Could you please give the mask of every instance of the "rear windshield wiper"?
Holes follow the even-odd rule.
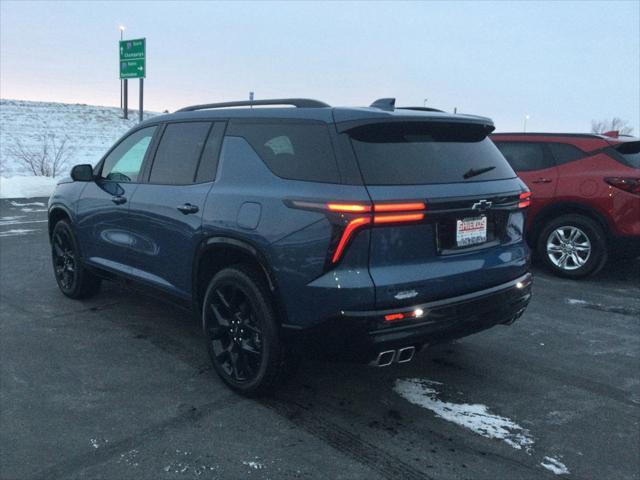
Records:
[[[496,168],[495,166],[487,166],[489,167],[485,167],[477,169],[472,168],[467,171],[463,176],[464,179],[468,179],[478,175],[480,175]]]

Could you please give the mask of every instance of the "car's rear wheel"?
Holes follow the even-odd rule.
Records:
[[[70,225],[66,220],[60,220],[55,225],[52,232],[51,241],[53,267],[56,280],[59,288],[63,294],[71,298],[78,299],[87,298],[96,294],[100,287],[101,279],[86,269],[81,262],[80,252],[76,238]]]
[[[211,280],[205,294],[202,309],[203,326],[207,342],[207,349],[216,372],[224,382],[237,392],[249,396],[256,396],[270,392],[282,381],[287,372],[286,363],[286,350],[280,338],[270,294],[260,272],[246,265],[237,265],[220,271]]]
[[[585,216],[577,214],[568,214],[556,218],[548,222],[543,229],[538,239],[537,250],[541,261],[555,274],[568,278],[583,278],[596,273],[605,265],[607,258],[607,247],[606,238],[603,230],[598,223]]]

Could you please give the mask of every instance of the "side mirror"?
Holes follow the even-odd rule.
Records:
[[[93,167],[89,164],[81,164],[73,167],[71,171],[71,177],[74,181],[87,182],[93,181],[94,177],[93,172]]]

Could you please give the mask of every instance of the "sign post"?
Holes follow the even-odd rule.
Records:
[[[139,118],[141,122],[143,118],[143,81],[146,76],[146,38],[141,39],[121,40],[119,43],[119,53],[120,77],[124,82],[124,119],[128,118],[128,104],[127,79],[131,79],[140,78],[140,83],[139,93],[140,95]]]

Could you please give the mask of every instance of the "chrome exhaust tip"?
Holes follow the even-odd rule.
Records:
[[[394,361],[396,357],[396,350],[389,350],[387,351],[383,351],[379,353],[377,357],[371,364],[378,367],[385,367],[391,365]]]
[[[398,350],[397,357],[397,363],[406,363],[411,361],[412,360],[415,353],[415,348],[416,347],[412,346],[410,347],[406,347]]]

